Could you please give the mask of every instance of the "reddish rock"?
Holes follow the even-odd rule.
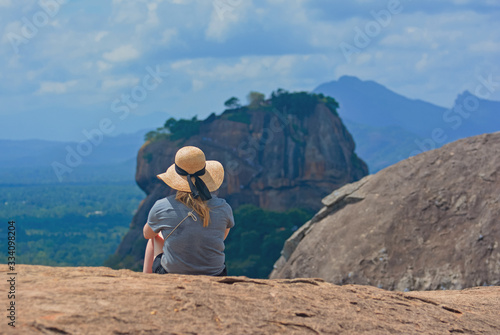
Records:
[[[217,277],[145,274],[124,270],[113,270],[102,267],[54,267],[17,265],[16,305],[16,329],[10,328],[5,317],[0,324],[0,334],[233,334],[447,334],[451,333],[472,334],[500,334],[500,287],[473,288],[461,291],[441,291],[404,293],[387,291],[373,287],[352,285],[338,286],[316,279],[255,280],[244,277]],[[7,265],[0,265],[1,278],[7,278]],[[0,287],[3,293],[7,292],[7,282],[2,279]]]
[[[300,118],[294,115],[283,115],[265,108],[238,112],[248,114],[248,123],[230,121],[227,114],[207,119],[201,123],[200,134],[179,141],[160,140],[145,144],[140,150],[137,157],[136,182],[147,193],[147,198],[140,206],[130,226],[130,230],[123,240],[109,264],[118,267],[141,269],[145,243],[142,234],[142,228],[146,221],[148,212],[156,200],[172,193],[170,189],[155,176],[165,171],[174,161],[176,151],[182,146],[189,145],[200,147],[208,159],[221,161],[225,168],[225,180],[218,194],[224,198],[235,208],[242,204],[253,204],[263,208],[280,211],[298,207],[318,210],[321,206],[320,200],[333,190],[347,183],[358,180],[368,173],[367,165],[354,154],[355,146],[351,136],[336,113],[320,102],[310,114],[305,113]]]

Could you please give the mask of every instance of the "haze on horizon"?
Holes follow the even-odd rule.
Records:
[[[490,100],[500,100],[500,2],[490,0],[476,1],[461,0],[423,1],[398,0],[380,1],[284,0],[154,0],[70,1],[56,0],[28,1],[0,0],[0,139],[83,140],[83,130],[97,129],[105,118],[112,122],[112,135],[161,125],[167,117],[204,118],[213,112],[221,113],[225,99],[236,95],[243,103],[249,91],[259,91],[267,95],[278,88],[311,91],[320,84],[348,75],[375,81],[404,96],[423,100],[445,107],[451,107],[457,95],[465,90],[471,91],[484,81],[489,82]]]

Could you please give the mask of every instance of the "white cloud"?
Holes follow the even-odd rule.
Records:
[[[158,3],[149,3],[148,5],[147,3],[148,12],[148,16],[146,22],[147,25],[156,26],[159,24],[159,20],[157,14]]]
[[[173,41],[174,38],[178,36],[178,32],[177,29],[173,28],[168,28],[163,31],[161,41],[160,39],[160,44],[168,45],[169,44]]]
[[[481,41],[470,45],[469,50],[473,52],[482,53],[499,53],[500,51],[500,43],[495,41],[485,40],[487,41]]]
[[[6,25],[4,31],[5,32],[2,36],[2,42],[10,45],[13,38],[14,37],[10,34],[15,34],[21,37],[22,37],[21,29],[23,24],[19,21],[14,21],[7,24]],[[10,49],[9,52],[11,51]]]
[[[355,63],[357,66],[362,65],[371,61],[373,57],[372,56],[370,53],[360,53],[355,59]]]
[[[202,90],[205,86],[202,80],[193,79],[192,82],[192,90],[195,92]]]
[[[111,62],[120,62],[129,61],[135,59],[137,59],[140,55],[139,51],[136,50],[133,46],[129,44],[130,45],[124,45],[117,48],[112,51],[104,53],[103,58]]]
[[[424,70],[427,66],[428,62],[428,54],[426,53],[424,53],[420,59],[415,65],[415,69],[420,72]]]
[[[188,67],[194,62],[191,60],[182,60],[180,61],[172,62],[171,67],[173,70],[180,69],[187,67]]]
[[[94,39],[96,43],[97,42],[100,42],[102,39],[103,38],[109,34],[109,31],[101,31],[97,33]]]
[[[112,66],[108,63],[100,60],[96,62],[97,68],[98,66],[98,71],[101,72],[105,71],[111,68]]]
[[[190,75],[213,80],[237,81],[249,78],[255,78],[261,75],[264,67],[265,59],[254,59],[247,57],[243,57],[237,62],[232,64],[228,64],[229,62],[222,63],[214,62],[216,60],[197,60],[191,65],[187,65],[190,63],[179,63],[175,66],[179,69],[183,67],[183,70]]]
[[[227,0],[215,0],[212,2],[213,8],[209,24],[205,32],[206,39],[220,42],[224,42],[231,32],[233,33],[236,26],[241,26],[242,21],[246,18],[247,12],[251,5],[251,3],[247,1],[241,0],[225,1]]]
[[[113,12],[111,16],[112,21],[116,23],[133,24],[143,23],[147,19],[148,13],[147,3],[145,1],[127,0],[113,0]]]
[[[435,26],[432,22],[426,22],[423,28],[414,26],[393,27],[393,29],[387,29],[387,36],[380,36],[380,45],[391,48],[406,49],[416,49],[432,47],[433,43],[442,38],[436,33]],[[409,20],[415,20],[415,15],[407,18]],[[426,20],[423,16],[421,19]],[[376,36],[375,40],[377,40]]]
[[[113,90],[124,87],[131,87],[136,85],[139,83],[139,79],[134,77],[125,77],[127,78],[113,79],[107,79],[103,81],[101,86],[103,90],[107,91],[112,90]]]
[[[70,80],[72,81],[62,82],[44,81],[40,83],[40,87],[38,91],[35,93],[40,94],[62,94],[67,93],[68,89],[75,86],[78,82],[75,80]]]
[[[171,65],[171,69],[175,71],[189,76],[194,79],[203,80],[205,87],[211,86],[207,82],[215,84],[218,82],[240,82],[250,80],[261,80],[266,81],[271,78],[277,80],[294,75],[294,70],[297,70],[306,64],[315,63],[318,59],[309,55],[282,55],[278,56],[268,56],[262,57],[258,56],[248,57],[242,57],[234,59],[226,59],[225,63],[221,63],[216,59],[210,58],[186,60],[176,62]]]

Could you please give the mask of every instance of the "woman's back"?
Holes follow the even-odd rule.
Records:
[[[155,232],[160,231],[164,237],[168,236],[181,220],[185,219],[165,241],[163,249],[162,265],[168,273],[195,274],[215,275],[221,272],[225,266],[224,244],[225,230],[234,226],[232,210],[224,199],[214,196],[205,202],[210,209],[210,222],[207,227],[203,227],[203,220],[197,213],[193,211],[196,221],[187,214],[193,210],[175,199],[175,194],[171,196],[158,200],[151,209],[148,219],[148,223]]]
[[[227,272],[225,265],[224,240],[234,224],[232,209],[225,201],[212,194],[222,185],[224,174],[224,168],[220,162],[213,160],[207,160],[202,150],[192,146],[187,146],[178,150],[175,156],[175,162],[163,173],[156,176],[177,192],[176,194],[157,201],[151,209],[143,230],[144,237],[149,240],[146,247],[143,272],[191,274],[225,276]]]

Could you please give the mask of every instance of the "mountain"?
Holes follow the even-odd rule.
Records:
[[[500,131],[459,140],[437,149],[425,152],[405,160],[335,191],[321,201],[324,206],[313,219],[304,225],[288,239],[270,277],[274,278],[319,277],[336,284],[356,284],[371,285],[386,289],[403,291],[414,290],[460,289],[477,286],[500,285],[500,197]]]
[[[375,173],[386,167],[411,156],[409,155],[419,149],[416,143],[422,143],[423,139],[419,136],[406,130],[399,126],[391,126],[375,127],[364,124],[360,124],[343,118],[343,122],[349,130],[355,140],[357,153],[368,165],[371,173]]]
[[[334,97],[339,103],[340,107],[338,111],[340,116],[352,134],[356,143],[358,155],[366,160],[372,174],[399,161],[424,151],[440,147],[458,139],[492,132],[500,130],[500,102],[486,100],[477,97],[466,91],[458,96],[453,106],[449,109],[431,104],[420,100],[410,99],[396,93],[373,81],[363,81],[353,76],[342,76],[339,80],[319,85],[314,92]]]
[[[8,299],[5,293],[5,316],[0,328],[1,334],[83,334],[219,334],[223,335],[242,334],[363,334],[499,334],[500,287],[481,287],[462,291],[390,292],[373,287],[353,285],[337,286],[318,279],[258,280],[245,277],[217,277],[168,274],[168,276],[138,273],[127,270],[113,270],[103,267],[54,267],[26,265],[16,265],[17,276],[10,283],[22,293]],[[6,264],[0,264],[0,274],[5,278],[2,288],[9,293],[9,279],[13,278]],[[9,301],[15,302],[10,320]],[[7,324],[14,321],[15,328]]]
[[[438,126],[442,123],[442,116],[446,109],[421,100],[413,100],[400,95],[373,81],[363,81],[355,77],[349,76],[342,76],[339,80],[319,85],[313,92],[320,93],[333,97],[340,103],[339,114],[343,120],[344,119],[361,124],[377,127],[398,126],[419,136],[424,137],[428,135],[427,129],[432,129]]]
[[[458,95],[452,108],[446,111],[442,118],[447,125],[443,128],[447,130],[445,134],[450,136],[446,139],[446,143],[462,138],[469,137],[485,133],[490,133],[500,131],[500,102],[482,99],[477,97],[468,91]]]
[[[0,167],[41,166],[45,166],[49,165],[54,161],[59,161],[64,164],[68,152],[79,152],[79,142],[73,142],[51,141],[32,139],[33,140],[10,140],[0,139],[0,150],[3,154],[0,158]],[[94,164],[94,165],[119,163],[129,159],[134,158],[143,141],[146,131],[142,130],[137,132],[129,134],[123,134],[115,136],[105,136],[99,137],[96,135],[89,140],[84,141],[90,143],[90,153],[87,155],[80,155],[84,164]],[[83,148],[87,151],[87,145]]]
[[[243,204],[252,204],[265,209],[284,211],[294,208],[317,210],[320,199],[344,184],[358,180],[368,173],[367,165],[354,153],[354,141],[336,113],[337,104],[334,99],[302,92],[292,94],[279,89],[269,100],[227,110],[220,116],[212,115],[205,120],[168,120],[166,129],[151,132],[147,135],[149,139],[138,152],[136,182],[147,194],[133,219],[130,230],[123,240],[110,264],[114,266],[136,268],[142,261],[145,244],[142,229],[150,209],[157,200],[174,192],[155,176],[164,172],[173,163],[176,151],[182,146],[191,145],[199,147],[204,151],[207,159],[220,161],[225,168],[225,179],[219,191],[220,196],[225,198],[234,209]]]
[[[2,174],[0,184],[12,183],[31,184],[56,182],[61,181],[74,182],[94,180],[118,179],[123,180],[133,180],[135,168],[135,156],[143,142],[146,131],[142,130],[131,134],[124,134],[113,137],[109,136],[90,136],[90,140],[86,140],[84,145],[80,142],[67,142],[36,140],[0,140],[0,151],[2,155],[0,159],[0,170]],[[56,171],[60,172],[60,181]]]
[[[35,138],[58,142],[71,141],[77,141],[82,137],[82,133],[86,130],[91,131],[98,128],[103,120],[110,122],[109,127],[113,136],[125,135],[137,132],[143,129],[148,129],[163,122],[170,116],[165,112],[158,111],[143,115],[140,115],[133,112],[127,113],[124,106],[116,108],[114,113],[108,106],[98,106],[95,108],[89,108],[89,106],[79,106],[75,104],[74,109],[55,108],[48,111],[44,110],[34,109],[29,111],[15,110],[10,112],[4,111],[0,125],[0,136],[7,139],[22,140]],[[50,120],[47,119],[50,114]]]

